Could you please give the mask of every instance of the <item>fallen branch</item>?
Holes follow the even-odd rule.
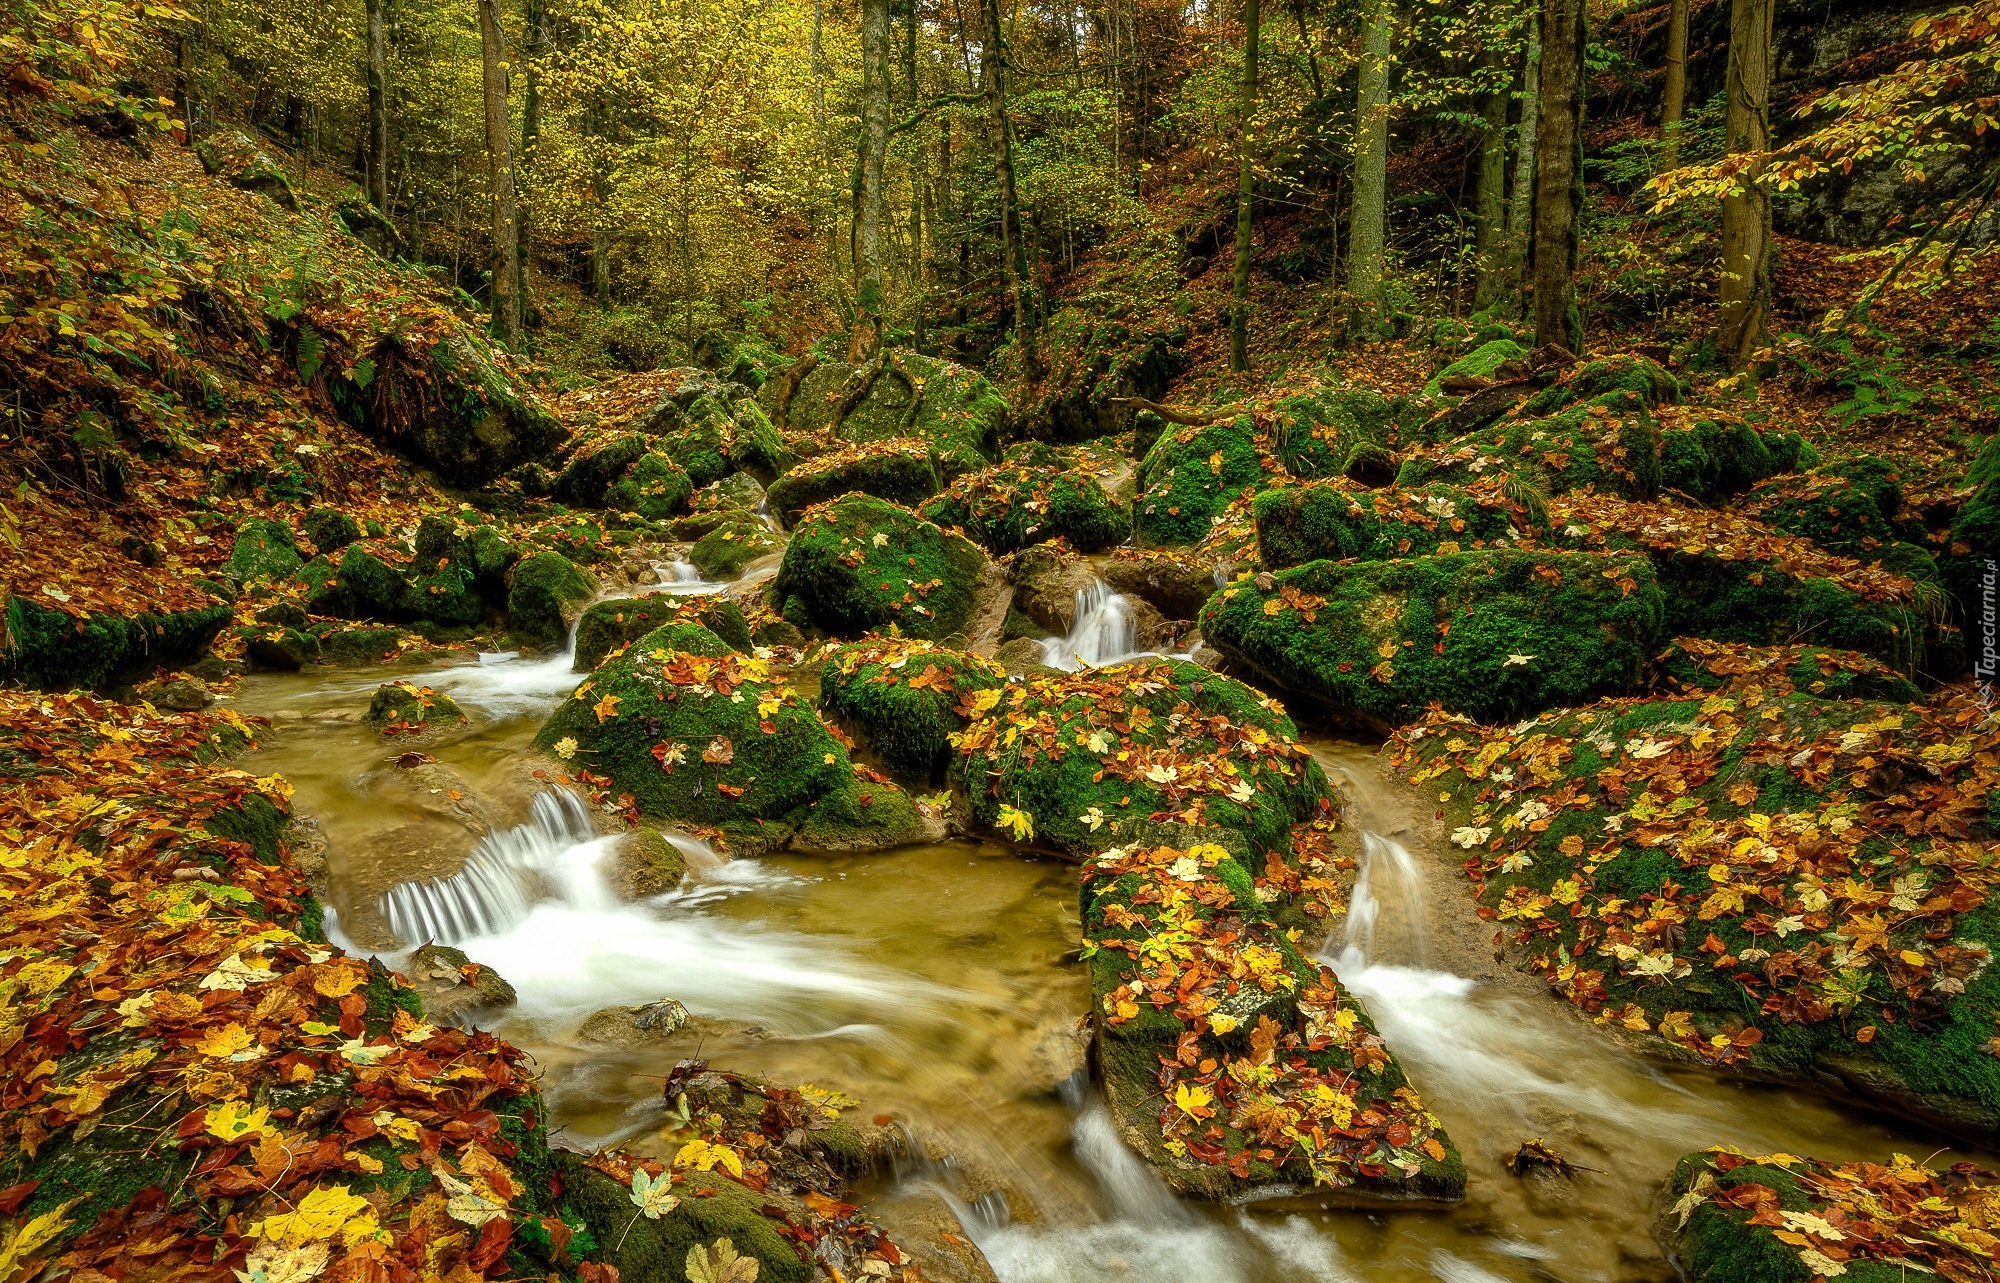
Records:
[[[1206,412],[1169,406],[1138,397],[1111,397],[1107,403],[1116,406],[1129,406],[1149,411],[1169,422],[1192,426],[1204,426],[1232,418],[1243,411],[1240,405]]]

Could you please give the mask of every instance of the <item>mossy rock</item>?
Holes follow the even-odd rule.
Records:
[[[328,506],[317,506],[306,512],[301,523],[303,531],[321,554],[331,554],[360,539],[362,532],[360,525],[352,516],[340,509]]]
[[[606,655],[671,622],[700,623],[736,650],[746,652],[752,647],[748,627],[740,606],[725,597],[709,594],[685,596],[659,593],[630,598],[617,598],[596,602],[584,611],[576,623],[573,670],[584,673],[597,667]]]
[[[687,472],[665,454],[657,451],[650,451],[640,456],[629,473],[609,486],[604,505],[636,512],[650,520],[661,521],[686,511],[694,488]]]
[[[1874,550],[1897,539],[1894,517],[1902,504],[1902,482],[1897,466],[1876,456],[1860,456],[1814,469],[1808,473],[1775,479],[1753,491],[1743,505],[1744,511],[1776,529],[1808,538],[1829,551],[1872,561]]]
[[[298,200],[288,175],[251,137],[240,130],[231,129],[205,137],[195,144],[194,150],[206,173],[219,178],[240,189],[263,195],[288,211],[298,211]]]
[[[864,495],[848,495],[807,512],[798,523],[772,587],[774,600],[796,599],[810,623],[832,636],[852,638],[896,625],[904,635],[939,641],[960,633],[970,621],[988,562],[976,546],[895,505]]]
[[[830,651],[821,672],[822,707],[828,715],[848,725],[888,769],[906,783],[930,788],[943,780],[953,756],[950,736],[964,728],[970,717],[960,709],[978,692],[998,690],[1005,682],[1005,671],[992,661],[954,651],[932,648],[928,643],[867,640]]]
[[[245,654],[255,669],[294,672],[317,662],[321,655],[320,639],[312,633],[289,625],[266,622],[239,626],[234,630],[244,646]]]
[[[607,491],[636,463],[648,453],[646,438],[636,432],[626,432],[587,443],[579,448],[553,482],[552,495],[557,501],[574,507],[601,508],[606,507]]]
[[[1347,565],[1321,561],[1237,581],[1212,597],[1199,616],[1203,639],[1233,661],[1362,725],[1384,729],[1413,720],[1432,702],[1482,720],[1503,720],[1612,693],[1638,690],[1659,637],[1664,604],[1651,564],[1639,556],[1493,550]]]
[[[1437,403],[1426,397],[1387,397],[1374,388],[1347,382],[1323,370],[1314,376],[1322,385],[1281,398],[1276,405],[1276,454],[1289,474],[1302,479],[1343,475],[1358,451],[1370,446],[1393,452],[1415,442]]]
[[[1521,471],[1533,475],[1548,494],[1555,495],[1588,487],[1634,499],[1652,499],[1660,489],[1660,430],[1654,417],[1643,411],[1622,416],[1591,404],[1542,419],[1515,417],[1405,458],[1395,483],[1412,488],[1435,480],[1463,486],[1488,475]]]
[[[734,425],[726,405],[718,397],[705,395],[696,398],[684,408],[671,401],[663,401],[648,421],[645,430],[653,439],[651,448],[665,455],[685,472],[697,490],[721,479],[732,470],[726,453],[733,436]]]
[[[1424,394],[1432,396],[1443,395],[1444,384],[1463,380],[1486,379],[1500,381],[1505,372],[1502,368],[1511,362],[1521,365],[1524,374],[1526,360],[1531,354],[1527,348],[1509,339],[1502,338],[1483,343],[1471,352],[1445,366],[1425,385]]]
[[[407,682],[391,682],[379,686],[372,698],[363,720],[380,732],[392,734],[418,734],[441,725],[466,722],[466,716],[448,694]]]
[[[587,1254],[591,1259],[614,1267],[621,1278],[656,1283],[687,1283],[686,1261],[692,1248],[710,1248],[718,1239],[728,1239],[738,1253],[758,1261],[757,1283],[810,1283],[815,1271],[794,1253],[791,1242],[778,1232],[784,1222],[764,1216],[765,1196],[713,1173],[691,1171],[675,1182],[680,1198],[673,1210],[655,1220],[635,1215],[629,1187],[587,1166],[575,1155],[560,1151],[550,1156],[566,1187],[563,1203],[584,1221],[599,1246]]]
[[[1034,674],[1008,686],[1000,702],[963,733],[958,768],[975,827],[1075,857],[1128,841],[1132,823],[1162,811],[1198,814],[1204,824],[1239,831],[1254,852],[1280,848],[1292,825],[1315,814],[1332,797],[1323,773],[1298,740],[1297,728],[1276,704],[1241,682],[1185,661],[1159,660],[1091,672]],[[1012,811],[1026,817],[1033,832],[1025,839],[1002,817]]]
[[[1415,489],[1368,490],[1343,480],[1272,489],[1257,495],[1253,505],[1260,559],[1268,570],[1319,560],[1384,560],[1491,546],[1503,547],[1537,526],[1527,507],[1507,500],[1496,480],[1471,490],[1435,483]]]
[[[320,660],[337,666],[360,667],[378,664],[397,654],[402,642],[410,635],[400,628],[385,626],[331,627],[322,632],[316,631]]]
[[[1877,658],[1858,651],[1811,645],[1738,645],[1680,636],[1653,661],[1653,684],[1667,694],[1729,689],[1754,676],[1760,688],[1774,695],[1795,691],[1827,699],[1860,699],[1914,704],[1922,699],[1922,691],[1904,675]]]
[[[1124,541],[1131,533],[1131,519],[1093,476],[1074,470],[1060,470],[1044,465],[1008,463],[963,474],[946,491],[918,506],[919,515],[943,527],[958,528],[997,555],[1060,537],[1078,551],[1095,552]]]
[[[921,831],[912,803],[897,787],[860,780],[848,753],[808,704],[763,661],[738,655],[721,638],[694,624],[678,623],[654,631],[603,663],[547,721],[534,745],[612,779],[617,790],[631,793],[640,814],[675,824],[713,826],[773,845],[795,829],[809,845],[826,849],[876,848],[916,840]]]
[[[823,361],[802,381],[792,401],[789,418],[794,427],[809,431],[830,427],[839,440],[856,443],[907,437],[920,438],[930,445],[946,478],[983,466],[998,454],[1011,426],[1009,406],[983,375],[957,363],[897,348],[885,354],[881,362],[860,366]],[[870,380],[867,393],[836,424],[829,423],[830,395],[836,402],[862,379]]]
[[[1120,549],[1111,560],[1100,565],[1099,574],[1112,588],[1134,599],[1145,600],[1169,620],[1192,620],[1213,593],[1223,586],[1214,564],[1185,550],[1145,549]]]
[[[473,544],[451,520],[429,514],[421,519],[414,539],[414,551],[401,607],[403,617],[451,628],[484,623],[489,607],[480,590],[483,580],[497,588],[497,576],[482,576]]]
[[[1770,477],[1816,463],[1818,453],[1795,432],[1765,431],[1735,416],[1722,416],[1679,421],[1662,427],[1660,451],[1662,492],[1676,492],[1706,504],[1715,504],[1742,494]]]
[[[1133,511],[1134,532],[1142,542],[1159,545],[1198,543],[1209,535],[1215,520],[1245,488],[1259,483],[1265,475],[1254,443],[1254,426],[1248,414],[1231,420],[1199,427],[1181,426],[1163,434],[1136,470],[1140,490]]]
[[[1566,377],[1527,400],[1520,412],[1530,415],[1552,415],[1580,403],[1596,404],[1619,414],[1636,413],[1680,402],[1684,391],[1678,379],[1652,359],[1639,354],[1629,353],[1594,359],[1572,368]]]
[[[301,567],[296,577],[307,586],[306,607],[314,614],[357,620],[394,620],[402,614],[410,586],[399,572],[363,545],[355,542],[342,549],[337,562],[324,553]]]
[[[853,445],[808,459],[777,479],[767,492],[771,510],[787,527],[794,524],[806,509],[844,494],[863,493],[911,508],[938,492],[943,482],[929,444],[918,438],[893,438]]]
[[[783,550],[786,543],[760,519],[727,523],[703,535],[689,550],[688,558],[706,578],[716,581],[735,579],[750,562]]]
[[[5,642],[0,649],[0,676],[12,684],[46,690],[95,689],[144,675],[157,666],[179,667],[200,657],[231,616],[231,607],[221,604],[184,611],[120,616],[96,612],[77,617],[16,595],[4,606]]]
[[[798,457],[787,445],[782,434],[753,400],[741,399],[731,406],[734,428],[727,452],[728,462],[741,472],[753,476],[767,486],[798,464]]]
[[[688,542],[698,540],[714,530],[730,524],[762,524],[762,518],[752,509],[734,506],[702,509],[684,517],[676,518],[666,523],[667,534],[676,541]]]
[[[508,630],[521,644],[544,648],[559,646],[567,639],[569,617],[594,594],[593,581],[570,560],[556,552],[544,551],[528,556],[514,567],[509,594],[507,618]]]
[[[274,582],[290,578],[304,563],[291,528],[283,523],[263,518],[251,517],[239,524],[229,559],[224,564],[224,572],[239,584],[260,579]]]

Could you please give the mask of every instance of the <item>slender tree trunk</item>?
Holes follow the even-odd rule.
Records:
[[[1759,161],[1739,178],[1737,187],[1723,200],[1721,303],[1718,349],[1736,371],[1747,367],[1755,350],[1767,345],[1770,286],[1768,260],[1772,234],[1770,196],[1760,180],[1763,166]],[[1727,146],[1730,154],[1762,155],[1770,150],[1769,97],[1774,0],[1732,0],[1727,83]]]
[[[521,350],[520,278],[510,123],[508,111],[505,39],[495,0],[477,0],[482,42],[482,66],[486,133],[492,201],[491,216],[492,272],[491,301],[495,329],[509,350]]]
[[[1536,170],[1533,248],[1536,334],[1537,346],[1557,345],[1581,356],[1584,340],[1582,318],[1575,299],[1574,274],[1580,252],[1580,229],[1583,188],[1582,158],[1583,62],[1585,27],[1583,0],[1544,0],[1542,23],[1542,64],[1539,91],[1539,152]]]
[[[1315,103],[1325,96],[1324,86],[1306,21],[1305,0],[1294,0],[1292,10],[1296,20],[1301,44],[1306,56],[1309,78]]]
[[[1364,16],[1362,53],[1359,67],[1355,131],[1356,139],[1348,262],[1348,291],[1360,304],[1370,327],[1380,318],[1384,267],[1389,106],[1388,85],[1395,11],[1393,0],[1367,0]]]
[[[366,0],[367,102],[367,173],[369,197],[379,211],[387,214],[389,207],[389,139],[387,93],[386,0]]]
[[[861,32],[862,58],[862,123],[860,169],[860,194],[855,241],[856,314],[849,342],[849,361],[858,361],[879,347],[884,309],[881,250],[884,179],[891,87],[889,71],[891,28],[890,0],[863,0]]]
[[[1661,171],[1677,168],[1685,104],[1687,52],[1690,0],[1670,0],[1661,120],[1662,130]]]
[[[1248,296],[1252,256],[1252,209],[1255,185],[1254,162],[1254,119],[1256,106],[1261,15],[1259,0],[1245,0],[1244,64],[1239,97],[1239,182],[1236,216],[1236,232],[1230,332],[1230,369],[1235,372],[1248,371]]]
[[[1506,277],[1506,294],[1518,296],[1524,281],[1532,232],[1534,178],[1537,166],[1540,69],[1541,54],[1539,14],[1530,12],[1526,21],[1526,43],[1515,157],[1508,216]]]
[[[525,318],[532,310],[533,286],[532,229],[535,213],[535,183],[542,115],[541,97],[535,60],[547,55],[549,40],[544,0],[527,0],[524,11],[526,20],[523,113],[520,156],[517,177],[517,216],[516,223],[517,257],[521,279],[521,309]]]
[[[1507,290],[1506,197],[1506,129],[1509,100],[1503,88],[1486,95],[1482,104],[1482,130],[1476,196],[1476,241],[1478,264],[1474,298],[1474,311],[1485,311],[1501,299]],[[1488,59],[1488,73],[1498,75],[1498,59]]]
[[[1022,351],[1022,369],[1031,385],[1040,379],[1040,366],[1032,317],[1031,287],[1021,231],[1012,157],[1005,80],[1006,57],[1004,53],[998,0],[982,0],[984,33],[981,42],[981,77],[988,110],[987,133],[994,159],[1002,238],[1003,280],[1013,302],[1014,335]]]
[[[191,148],[197,140],[195,87],[194,28],[191,22],[176,34],[174,41],[176,94],[182,114],[186,144]]]

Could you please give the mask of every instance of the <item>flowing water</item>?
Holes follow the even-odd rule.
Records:
[[[1325,955],[1368,1009],[1464,1152],[1473,1180],[1465,1203],[1449,1210],[1342,1210],[1315,1196],[1246,1208],[1180,1202],[1120,1141],[1080,1066],[1075,1024],[1090,1000],[1076,947],[1075,870],[967,841],[866,856],[725,861],[684,839],[691,875],[681,888],[637,904],[613,893],[598,817],[529,772],[525,749],[541,719],[579,680],[563,657],[502,656],[406,676],[452,692],[473,720],[466,732],[425,747],[438,761],[411,771],[357,717],[383,673],[262,674],[245,680],[236,705],[277,721],[253,768],[287,774],[327,843],[337,928],[352,946],[385,954],[428,938],[451,941],[513,982],[521,998],[493,1027],[535,1053],[556,1118],[579,1143],[664,1147],[657,1082],[676,1058],[698,1053],[721,1067],[843,1090],[909,1129],[909,1151],[864,1191],[889,1210],[917,1190],[941,1192],[1005,1283],[1215,1283],[1598,1280],[1638,1283],[1672,1277],[1649,1233],[1657,1186],[1680,1153],[1717,1142],[1840,1158],[1932,1153],[1936,1144],[1910,1128],[1809,1097],[1664,1069],[1627,1052],[1494,959],[1491,931],[1472,916],[1451,848],[1427,849],[1406,791],[1365,747],[1318,745],[1362,840],[1350,910]],[[593,1010],[678,998],[696,1017],[687,1031],[651,1048],[589,1045],[577,1029]],[[1499,1160],[1537,1136],[1599,1175],[1516,1178]]]
[[[1066,636],[1041,639],[1044,664],[1071,672],[1125,662],[1147,653],[1138,650],[1136,619],[1129,600],[1099,579],[1086,588],[1077,590],[1071,626]]]

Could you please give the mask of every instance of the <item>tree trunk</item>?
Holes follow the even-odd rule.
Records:
[[[1508,216],[1507,277],[1506,289],[1509,294],[1518,294],[1523,284],[1531,239],[1534,180],[1537,166],[1541,45],[1539,15],[1531,12],[1526,19],[1526,38],[1518,132]]]
[[[884,306],[881,255],[884,174],[891,94],[889,67],[891,28],[890,0],[863,0],[861,32],[862,58],[862,125],[860,167],[860,198],[856,218],[855,254],[856,312],[850,338],[848,360],[859,361],[879,347]]]
[[[1236,232],[1230,332],[1230,369],[1235,372],[1248,371],[1248,295],[1252,255],[1252,209],[1255,183],[1254,166],[1254,118],[1257,95],[1258,63],[1261,16],[1259,0],[1245,0],[1244,64],[1239,97],[1239,183],[1236,214]]]
[[[1359,71],[1355,130],[1356,140],[1348,262],[1348,291],[1361,305],[1371,325],[1381,317],[1384,262],[1389,101],[1388,90],[1391,40],[1395,18],[1394,0],[1368,0],[1364,13],[1363,43]]]
[[[1670,0],[1661,121],[1662,131],[1661,171],[1678,168],[1681,128],[1684,116],[1689,15],[1689,0]]]
[[[1478,264],[1473,310],[1483,312],[1501,299],[1507,290],[1506,199],[1506,130],[1509,101],[1506,91],[1497,89],[1485,97],[1482,104],[1482,127],[1476,197],[1476,241]],[[1498,59],[1488,59],[1488,72],[1497,76],[1499,69]]]
[[[386,215],[389,208],[386,22],[386,0],[365,0],[366,17],[367,85],[367,166],[368,194],[377,209]]]
[[[525,7],[525,38],[523,118],[521,133],[521,154],[518,168],[516,229],[517,257],[521,281],[520,308],[525,317],[532,309],[533,285],[532,232],[535,210],[534,193],[542,114],[539,82],[534,60],[547,55],[549,40],[544,0],[527,0]]]
[[[1539,91],[1539,153],[1536,171],[1533,243],[1536,334],[1537,346],[1557,345],[1581,356],[1584,339],[1582,319],[1575,300],[1574,275],[1580,252],[1580,229],[1583,188],[1582,155],[1582,78],[1585,30],[1583,0],[1544,0],[1542,31],[1542,64]]]
[[[1723,202],[1721,303],[1718,350],[1736,371],[1747,367],[1754,352],[1768,343],[1769,277],[1768,259],[1772,233],[1769,192],[1761,183],[1761,161],[1746,171]],[[1727,147],[1730,154],[1762,155],[1770,150],[1769,97],[1774,0],[1732,0],[1727,81]]]
[[[1013,168],[1005,82],[1006,57],[1003,50],[998,0],[982,0],[984,33],[981,42],[981,77],[988,110],[987,129],[995,166],[1003,256],[1003,281],[1012,300],[1014,335],[1021,347],[1023,371],[1031,385],[1041,378],[1029,293],[1031,288],[1023,246]]]
[[[496,0],[477,0],[481,34],[485,122],[492,201],[491,218],[492,271],[491,302],[495,330],[509,350],[521,350],[520,278],[513,168],[507,96],[506,50]]]

